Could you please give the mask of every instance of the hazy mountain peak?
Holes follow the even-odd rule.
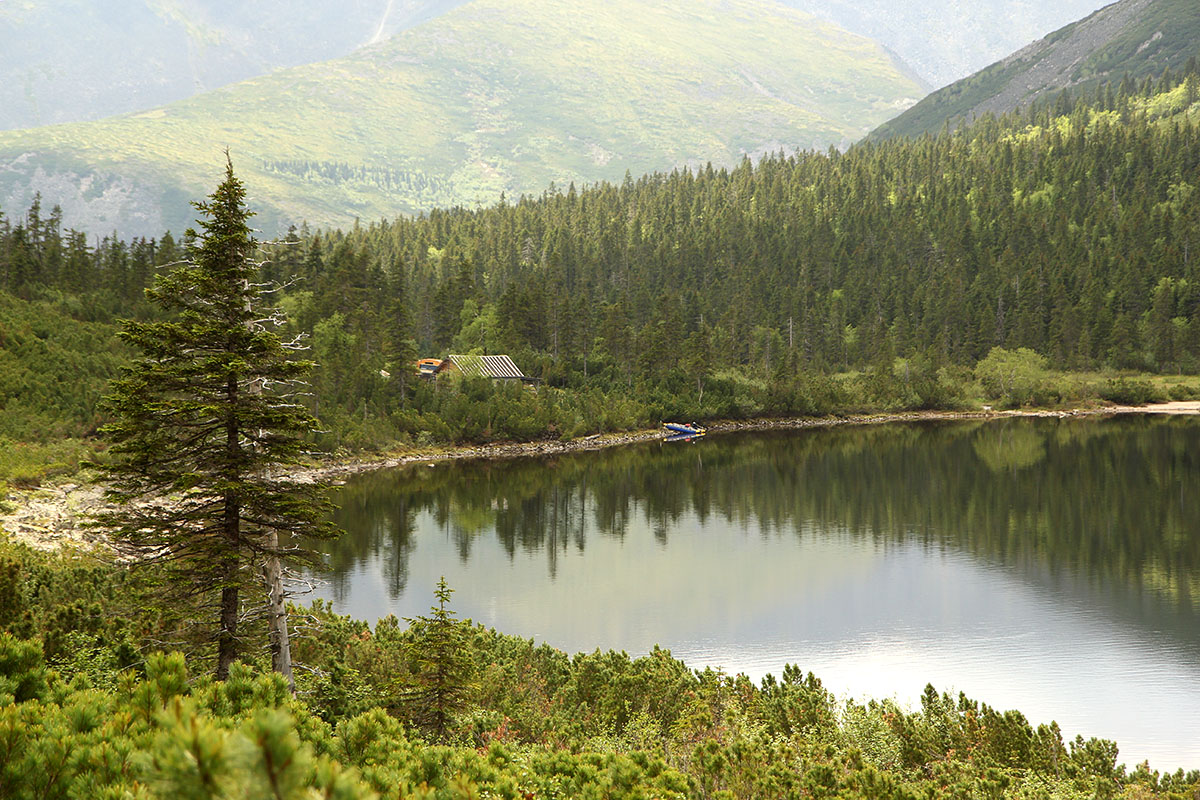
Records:
[[[976,71],[1020,47],[1092,12],[1104,5],[1108,0],[1056,0],[1052,3],[1036,0],[924,0],[918,3],[906,3],[893,0],[782,0],[787,4],[833,21],[847,29],[878,41],[910,65],[931,87],[941,87]]]
[[[0,0],[0,130],[91,119],[150,108],[282,68],[343,56],[362,45],[437,16],[464,0],[254,0],[125,0],[109,3],[75,0],[36,3],[29,0]]]

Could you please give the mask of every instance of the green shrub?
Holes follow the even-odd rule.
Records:
[[[1015,407],[1048,400],[1045,383],[1047,376],[1047,359],[1029,348],[1020,348],[1014,352],[996,346],[976,366],[975,373],[983,388],[987,397],[1009,407]]]
[[[1170,400],[1175,401],[1187,401],[1200,399],[1200,387],[1187,385],[1188,384],[1178,383],[1167,387],[1167,395]]]
[[[1162,390],[1147,380],[1119,377],[1107,381],[1099,390],[1100,397],[1110,402],[1126,405],[1140,406],[1150,403],[1165,402],[1169,396]]]
[[[38,642],[19,639],[8,633],[0,633],[0,707],[12,703],[21,703],[43,697],[48,689],[48,674],[41,646]]]
[[[81,463],[92,456],[94,444],[82,439],[63,439],[44,442],[11,440],[0,436],[0,492],[0,502],[7,490],[5,484],[21,487],[30,487],[39,485],[49,478],[73,474],[78,471]]]

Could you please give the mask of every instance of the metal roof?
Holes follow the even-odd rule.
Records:
[[[464,375],[479,377],[488,377],[496,379],[525,379],[526,377],[515,364],[508,355],[452,355],[448,356],[446,360],[453,363]]]

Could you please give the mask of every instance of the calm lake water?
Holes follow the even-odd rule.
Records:
[[[983,422],[902,424],[709,437],[692,443],[655,443],[553,458],[415,466],[357,476],[339,493],[337,521],[348,533],[327,549],[328,583],[319,592],[341,612],[372,621],[386,614],[411,617],[427,612],[440,575],[455,589],[453,606],[460,616],[572,652],[614,648],[641,655],[658,643],[693,667],[714,666],[760,678],[790,662],[811,671],[840,696],[897,698],[916,707],[924,686],[959,690],[994,707],[1019,709],[1035,724],[1057,719],[1068,741],[1077,734],[1115,739],[1128,766],[1147,759],[1157,770],[1200,767],[1200,418],[1132,417],[1098,420],[1019,419]]]

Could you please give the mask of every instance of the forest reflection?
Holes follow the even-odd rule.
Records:
[[[1095,592],[1135,617],[1169,610],[1170,627],[1191,628],[1200,607],[1200,508],[1194,490],[1200,486],[1200,426],[1194,418],[1123,416],[1106,419],[1021,419],[876,425],[717,436],[696,443],[656,443],[548,458],[415,465],[357,476],[338,492],[336,520],[348,533],[323,545],[335,598],[359,568],[379,569],[393,600],[406,590],[409,558],[425,537],[447,538],[465,563],[479,537],[495,537],[510,559],[519,552],[544,554],[550,580],[556,577],[559,557],[571,547],[583,553],[592,537],[624,538],[635,520],[668,549],[679,525],[717,515],[755,537],[841,535],[878,542],[917,543],[961,551],[1042,582],[1069,583],[1078,591]]]

